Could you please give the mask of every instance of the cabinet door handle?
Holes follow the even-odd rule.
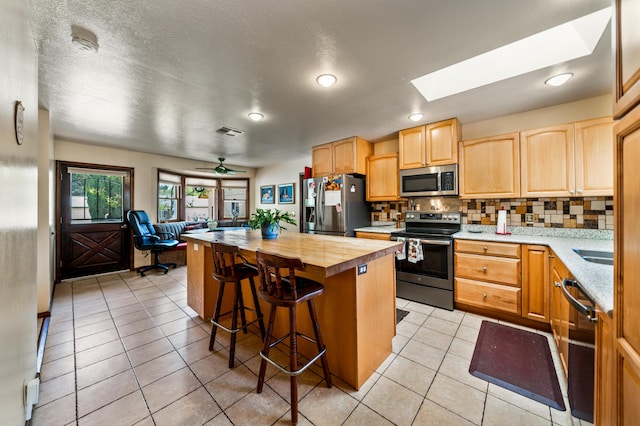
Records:
[[[582,189],[578,189],[577,192],[578,194],[579,192],[579,194],[583,192],[583,190]]]
[[[484,246],[483,249],[485,252],[489,249],[488,248],[487,246]]]
[[[561,287],[562,285],[562,283],[560,282],[554,282],[554,286],[557,287]]]
[[[576,192],[573,190],[569,190],[569,193],[573,194]]]
[[[485,292],[483,295],[483,299],[486,299],[487,298],[487,294]]]

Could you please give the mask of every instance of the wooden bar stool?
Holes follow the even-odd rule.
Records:
[[[257,322],[263,339],[265,338],[265,330],[262,313],[258,299],[254,279],[258,274],[256,267],[248,263],[241,255],[238,247],[215,241],[211,243],[212,247],[214,269],[212,275],[215,280],[219,282],[218,293],[212,321],[212,328],[209,346],[210,352],[214,346],[216,333],[218,328],[231,333],[229,363],[229,368],[234,368],[236,334],[241,330],[246,334],[249,326]],[[234,293],[232,310],[221,314],[224,291],[227,284],[233,284]],[[243,299],[241,282],[247,278],[249,282],[254,305],[254,309],[246,307]],[[221,318],[231,315],[231,324],[229,328],[221,324]],[[255,312],[256,319],[247,324],[246,311]],[[238,328],[238,313],[240,313],[241,324]]]
[[[257,388],[257,394],[262,392],[267,363],[268,362],[284,373],[290,376],[292,424],[297,424],[298,416],[298,404],[297,377],[312,364],[320,358],[325,380],[329,389],[332,384],[326,353],[326,349],[323,343],[313,299],[324,293],[324,286],[317,282],[295,275],[295,270],[301,270],[304,265],[300,259],[277,255],[257,250],[256,255],[260,281],[259,296],[271,305],[264,346],[260,353],[262,357]],[[297,331],[296,307],[306,301],[315,335],[314,339]],[[298,366],[297,338],[301,337],[316,344],[319,352],[310,361],[303,365]],[[284,336],[273,341],[273,327],[278,307],[287,308],[289,313],[289,333]],[[290,356],[288,368],[277,363],[268,357],[271,348],[283,342],[289,336]],[[284,269],[285,276],[281,276],[281,269]]]

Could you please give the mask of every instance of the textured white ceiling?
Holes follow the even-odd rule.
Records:
[[[311,146],[355,135],[374,141],[389,137],[397,130],[456,116],[465,123],[609,93],[613,78],[609,26],[592,55],[432,102],[426,101],[410,83],[411,79],[611,5],[610,0],[270,0],[29,0],[35,40],[39,51],[40,106],[50,111],[52,130],[58,138],[194,159],[206,159],[217,165],[217,157],[226,157],[229,164],[257,167],[309,155]],[[80,51],[70,44],[73,24],[97,33],[100,48],[97,54]],[[560,71],[572,71],[576,76],[560,89],[544,86],[543,80]],[[317,74],[334,73],[339,81],[333,88],[323,89],[314,82]],[[222,125],[246,131],[241,135],[231,137],[215,133]],[[426,114],[421,123],[409,122],[406,117],[417,110]],[[246,115],[255,109],[266,116],[262,122],[252,122]]]

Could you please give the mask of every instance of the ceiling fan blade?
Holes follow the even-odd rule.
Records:
[[[224,166],[223,162],[226,158],[219,158],[217,159],[221,162],[218,166],[214,167],[204,168],[196,168],[196,170],[204,170],[213,171],[218,175],[232,175],[235,173],[245,173],[246,171],[247,170],[231,169],[230,169],[225,166]]]

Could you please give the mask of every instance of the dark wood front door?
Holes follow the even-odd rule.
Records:
[[[133,169],[99,165],[58,162],[57,167],[58,181],[57,224],[57,280],[130,269],[131,259],[131,240],[125,213],[131,208],[131,192]]]

